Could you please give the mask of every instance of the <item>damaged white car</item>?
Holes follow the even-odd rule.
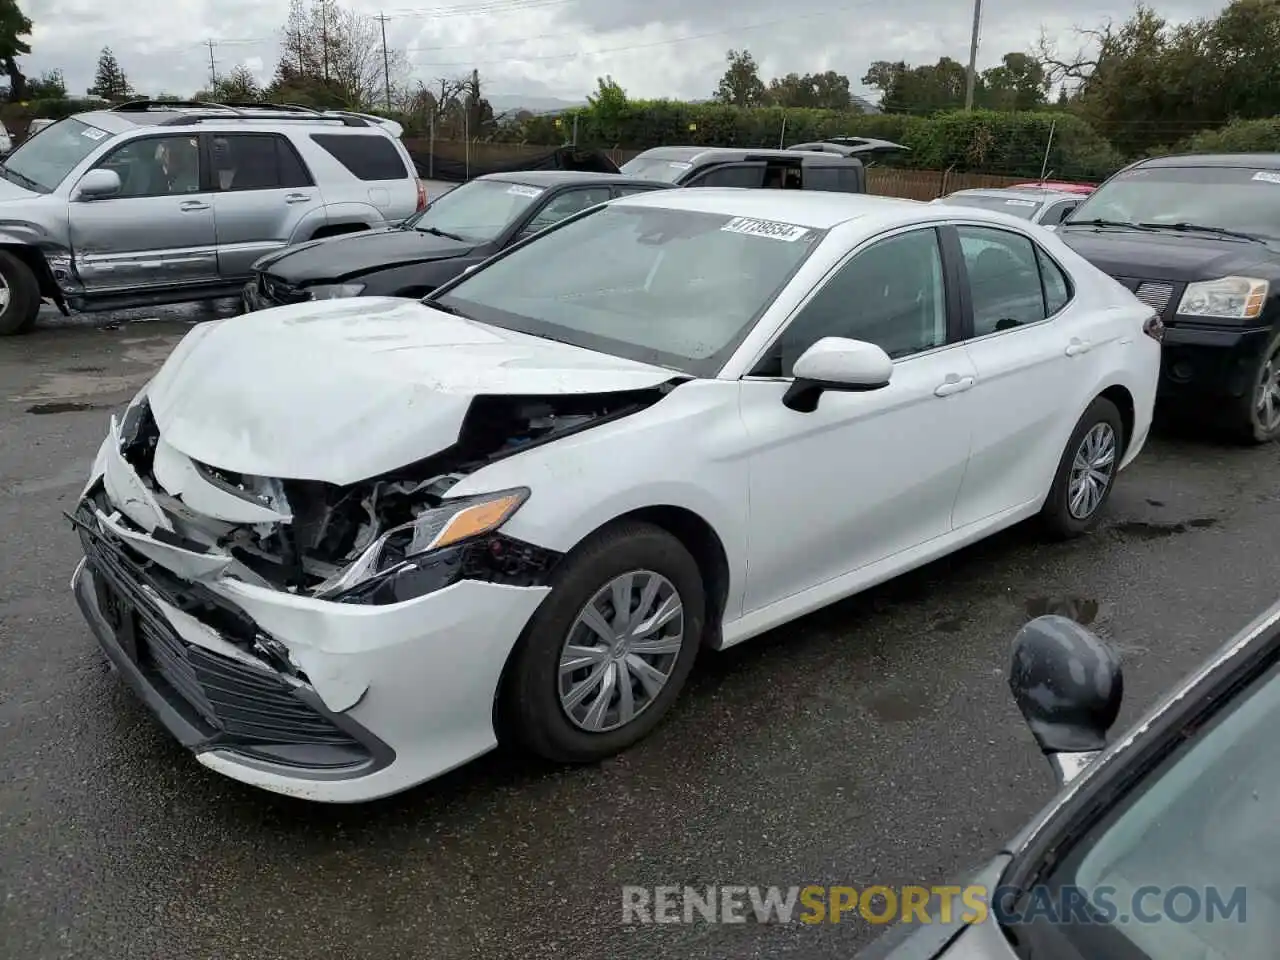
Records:
[[[1159,364],[1159,326],[1150,310],[1051,236],[1000,214],[855,195],[704,189],[632,196],[573,217],[442,288],[427,302],[372,298],[309,302],[196,326],[109,431],[73,518],[86,554],[73,579],[78,602],[109,657],[167,728],[212,769],[267,789],[323,801],[360,801],[394,793],[462,764],[507,737],[553,761],[591,762],[648,734],[673,704],[701,648],[729,646],[1038,513],[1057,534],[1081,534],[1096,523],[1119,470],[1139,453],[1147,434]]]

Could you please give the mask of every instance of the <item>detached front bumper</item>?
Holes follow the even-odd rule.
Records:
[[[503,665],[525,624],[548,591],[546,587],[520,587],[465,580],[406,602],[375,606],[320,601],[227,578],[198,582],[183,580],[154,559],[172,546],[147,536],[148,559],[110,532],[86,500],[74,518],[86,553],[71,581],[78,603],[101,646],[127,682],[164,725],[204,765],[233,778],[271,791],[323,802],[359,802],[393,794],[444,773],[495,747],[493,708]]]

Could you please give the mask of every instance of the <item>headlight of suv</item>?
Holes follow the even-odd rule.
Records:
[[[342,284],[330,284],[318,285],[308,288],[313,300],[343,298],[359,296],[367,285],[363,283],[344,283]]]
[[[323,598],[331,598],[467,540],[496,532],[528,498],[530,492],[526,487],[448,500],[419,514],[413,521],[394,528],[381,535],[349,566],[320,593]]]
[[[1231,276],[1220,279],[1189,284],[1180,302],[1177,313],[1182,316],[1240,320],[1257,318],[1262,312],[1270,286],[1266,280],[1248,277]]]

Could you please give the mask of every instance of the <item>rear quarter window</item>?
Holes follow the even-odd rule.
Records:
[[[350,172],[361,181],[403,180],[411,175],[392,140],[381,134],[311,134],[311,139],[319,146],[341,163]]]
[[[832,192],[860,192],[860,182],[857,169],[851,166],[805,166],[803,173],[804,181],[802,189]]]

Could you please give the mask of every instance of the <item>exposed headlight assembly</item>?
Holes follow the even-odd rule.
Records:
[[[1188,285],[1178,306],[1177,314],[1181,316],[1238,320],[1254,319],[1261,316],[1269,290],[1268,280],[1238,276],[1230,276],[1220,279],[1194,283]]]
[[[317,595],[322,599],[331,599],[377,578],[397,572],[462,542],[496,532],[520,507],[528,498],[530,491],[524,487],[508,490],[448,500],[419,514],[413,521],[391,529],[380,536]]]
[[[367,286],[363,283],[343,283],[339,284],[328,284],[318,285],[307,288],[313,300],[319,300],[355,297],[360,295]]]

